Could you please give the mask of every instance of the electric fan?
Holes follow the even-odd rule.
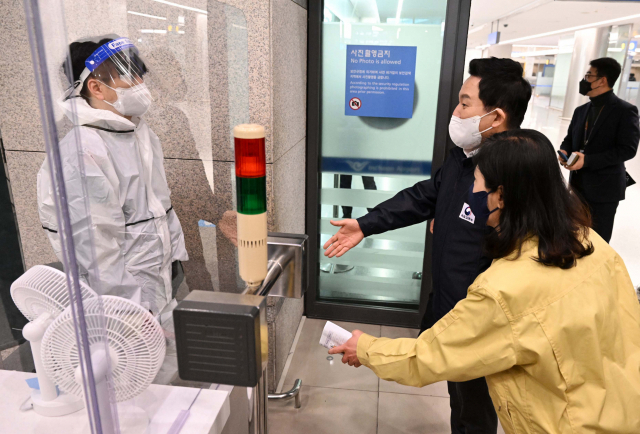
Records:
[[[104,296],[84,302],[84,313],[103,431],[105,433],[115,432],[112,424],[111,409],[108,392],[107,373],[110,365],[112,372],[112,379],[116,401],[121,402],[133,398],[144,391],[151,383],[157,374],[163,362],[166,350],[164,333],[160,325],[148,311],[136,303],[120,297],[112,296]],[[79,357],[71,311],[68,309],[59,315],[47,330],[42,341],[42,357],[45,370],[61,390],[79,397],[83,396],[82,378],[79,367]],[[121,426],[125,432],[129,423],[139,424],[143,422],[144,428],[137,425],[136,429],[146,429],[148,419],[143,411],[128,421],[125,413],[132,410],[131,406],[119,410]]]
[[[37,413],[46,416],[60,416],[80,410],[84,405],[83,400],[74,395],[64,394],[58,395],[55,383],[46,375],[41,356],[41,343],[43,336],[51,322],[70,305],[66,276],[62,271],[43,265],[36,265],[26,272],[11,285],[11,295],[14,302],[21,312],[30,322],[23,327],[23,335],[30,343],[40,390],[33,390],[31,395],[34,409]],[[97,294],[84,283],[80,282],[82,300],[96,298]]]

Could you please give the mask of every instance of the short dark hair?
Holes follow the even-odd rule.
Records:
[[[489,256],[493,258],[503,258],[515,253],[520,257],[522,245],[526,240],[536,237],[539,241],[537,261],[545,265],[567,269],[576,265],[577,260],[592,253],[594,249],[588,238],[591,221],[588,209],[578,197],[567,188],[551,142],[541,132],[525,129],[518,129],[496,134],[487,139],[476,159],[480,171],[484,177],[486,187],[494,191],[501,187],[504,207],[501,211],[498,227],[487,236],[485,247]]]
[[[63,62],[63,70],[68,80],[70,85],[76,82],[85,68],[85,62],[90,55],[101,46],[106,43],[110,42],[114,39],[106,38],[96,42],[91,41],[79,42],[74,42],[69,45],[69,62]],[[80,95],[86,100],[88,100],[89,94],[85,79]],[[69,71],[69,63],[71,67]]]
[[[523,77],[523,68],[519,63],[511,59],[501,59],[493,57],[472,60],[469,65],[469,75],[481,78],[479,89],[479,97],[488,111],[498,108],[502,109],[507,115],[507,126],[512,129],[519,128],[523,121],[532,92],[531,86]]]
[[[597,71],[598,76],[602,77],[606,77],[609,88],[610,86],[612,89],[615,84],[621,73],[621,66],[615,59],[607,57],[596,59],[590,62],[590,66],[594,67]]]

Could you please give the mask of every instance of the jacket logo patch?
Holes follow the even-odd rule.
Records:
[[[475,223],[475,216],[472,212],[469,205],[466,203],[464,203],[460,214],[459,217],[460,218],[469,222],[473,224]]]

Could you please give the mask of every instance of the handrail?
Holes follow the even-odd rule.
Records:
[[[291,249],[285,249],[276,257],[268,261],[268,269],[267,274],[261,285],[257,287],[247,287],[243,293],[247,294],[263,296],[267,296],[285,269],[295,256],[295,252]]]
[[[277,394],[269,394],[268,397],[269,399],[280,400],[285,400],[295,398],[295,408],[301,408],[301,398],[300,393],[302,382],[300,379],[296,379],[293,388],[286,392],[281,393]]]

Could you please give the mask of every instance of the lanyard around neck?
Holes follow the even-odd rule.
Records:
[[[588,134],[589,116],[587,116],[587,120],[585,124],[585,139],[583,147],[583,151],[587,145],[593,133],[593,128]],[[604,108],[604,104],[598,113],[593,125],[595,126]]]

